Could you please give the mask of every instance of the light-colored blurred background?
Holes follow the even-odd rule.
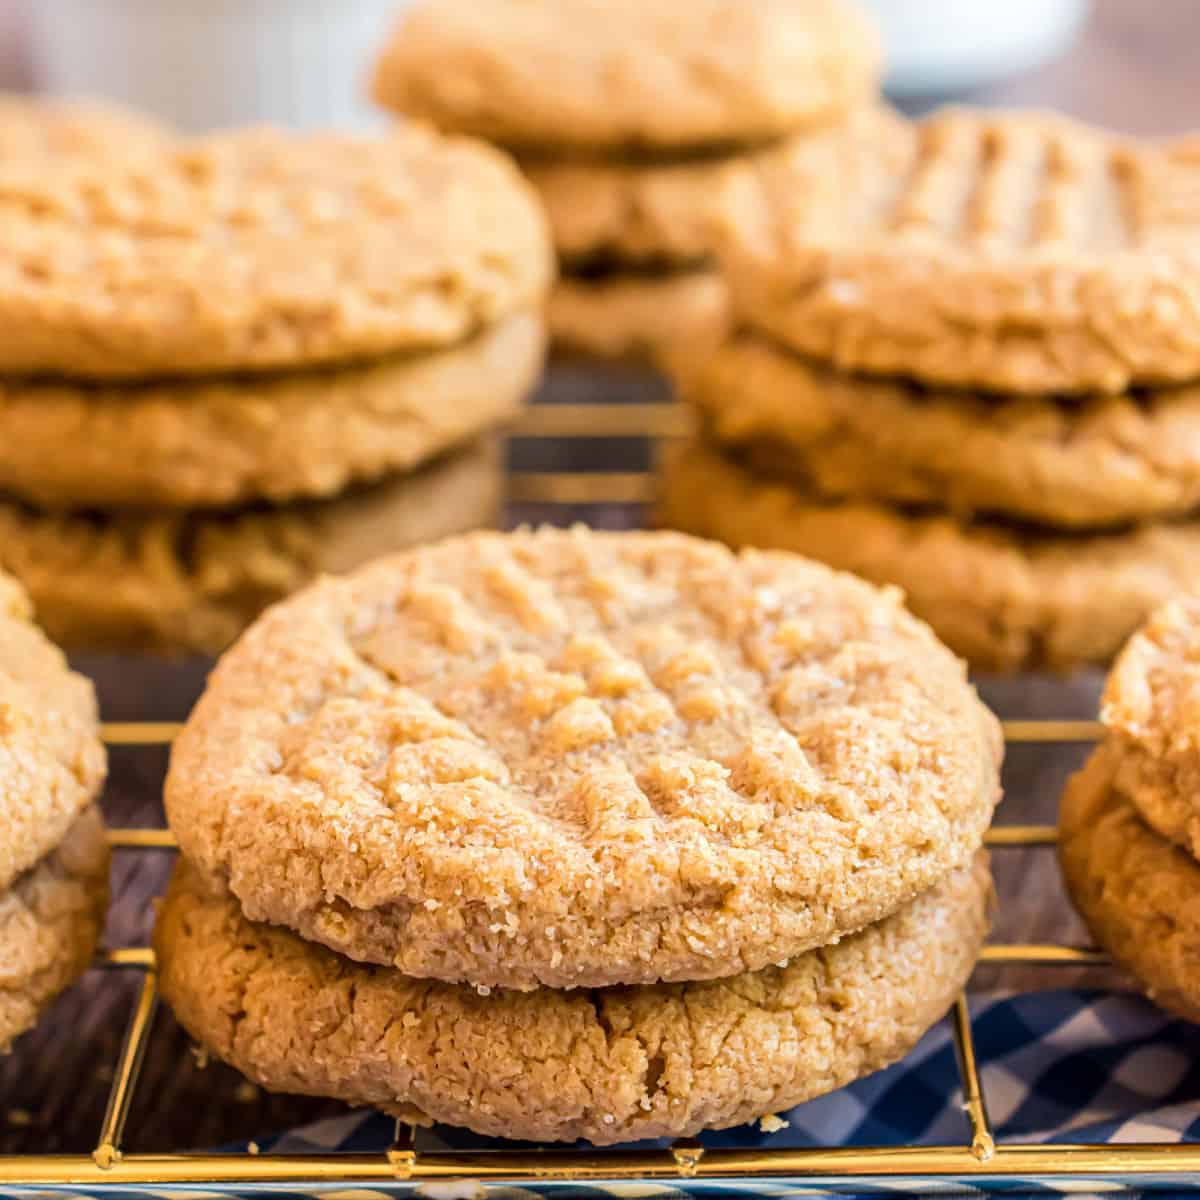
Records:
[[[188,130],[263,119],[300,126],[369,126],[379,120],[362,97],[365,66],[383,31],[403,6],[403,0],[0,0],[0,87],[102,95],[148,109]],[[1197,48],[1200,44],[1200,0],[864,0],[886,32],[891,66],[888,91],[908,108],[919,109],[954,96],[986,103],[1052,106],[1133,133],[1163,133],[1183,130],[1194,120]],[[1149,75],[1157,80],[1152,93],[1137,83]]]

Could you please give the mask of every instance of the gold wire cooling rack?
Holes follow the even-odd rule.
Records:
[[[1025,1145],[1003,1143],[994,1134],[976,1054],[966,993],[958,997],[950,1015],[968,1136],[960,1145],[709,1149],[690,1138],[659,1149],[550,1149],[420,1150],[412,1128],[398,1122],[392,1146],[384,1153],[275,1154],[258,1152],[145,1154],[123,1150],[127,1121],[159,1004],[154,954],[148,946],[103,952],[97,965],[106,971],[139,973],[141,983],[119,1054],[95,1147],[89,1154],[0,1156],[0,1193],[61,1189],[165,1196],[179,1188],[300,1192],[356,1189],[404,1194],[434,1183],[454,1186],[442,1195],[463,1195],[458,1187],[590,1185],[616,1193],[640,1183],[719,1186],[722,1181],[792,1183],[807,1190],[827,1187],[839,1190],[964,1185],[1010,1189],[1022,1181],[1076,1192],[1091,1185],[1105,1191],[1119,1184],[1180,1188],[1200,1183],[1200,1145],[1158,1143]],[[533,408],[515,432],[521,437],[673,437],[686,429],[686,418],[673,404],[550,404]],[[651,498],[652,479],[644,472],[528,472],[510,477],[510,499],[520,503],[567,505],[643,503]],[[980,965],[1021,965],[1040,968],[1102,966],[1108,959],[1094,949],[1043,943],[991,943],[984,948]],[[1003,723],[1007,743],[1057,744],[1095,741],[1101,728],[1092,721],[1018,720]],[[153,721],[106,724],[103,733],[109,746],[162,746],[174,739],[178,724]],[[994,849],[1053,848],[1057,837],[1053,825],[1000,825],[991,830],[986,843]],[[168,829],[114,828],[108,835],[114,849],[144,854],[171,851],[175,844]]]

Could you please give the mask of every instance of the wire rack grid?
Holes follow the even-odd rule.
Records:
[[[0,1195],[63,1190],[164,1196],[180,1188],[262,1192],[367,1189],[375,1193],[406,1194],[433,1183],[476,1188],[516,1184],[529,1186],[662,1184],[716,1186],[725,1181],[793,1182],[806,1188],[864,1191],[926,1186],[943,1189],[954,1184],[1010,1189],[1024,1182],[1075,1191],[1092,1184],[1107,1189],[1117,1185],[1180,1188],[1200,1183],[1200,1145],[1155,1143],[1006,1145],[995,1137],[975,1049],[967,994],[959,995],[950,1013],[967,1135],[960,1144],[921,1146],[704,1148],[697,1140],[681,1140],[664,1149],[524,1148],[473,1150],[421,1150],[412,1128],[398,1122],[393,1143],[385,1153],[276,1154],[259,1152],[146,1154],[124,1150],[127,1123],[159,1002],[154,953],[147,945],[103,952],[96,966],[110,972],[134,972],[142,977],[115,1067],[104,1117],[90,1154],[0,1156]],[[674,437],[686,429],[687,419],[673,404],[556,404],[532,408],[515,433],[524,437]],[[575,472],[523,472],[510,477],[510,498],[517,503],[568,505],[644,503],[652,494],[649,473]],[[984,948],[980,963],[1055,968],[1105,965],[1105,955],[1091,948],[1041,943],[990,943]],[[1094,742],[1101,728],[1092,721],[1018,720],[1003,723],[1008,744]],[[163,746],[179,732],[175,722],[106,723],[103,734],[109,746]],[[1057,837],[1053,825],[1000,825],[986,839],[993,849],[1040,848],[1050,855]],[[171,852],[176,844],[167,828],[110,829],[113,849],[142,854]]]

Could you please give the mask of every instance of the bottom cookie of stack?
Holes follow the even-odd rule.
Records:
[[[43,1009],[88,968],[103,930],[108,897],[109,850],[98,810],[92,805],[75,820],[60,845],[17,878],[0,897],[0,1052],[6,1051],[14,1038],[34,1025]]]
[[[582,1139],[605,1144],[727,1127],[792,1107],[896,1061],[943,1015],[967,981],[988,928],[991,890],[986,856],[981,855],[887,920],[782,966],[725,980],[590,990],[491,991],[406,977],[394,969],[355,963],[281,928],[247,922],[233,898],[217,892],[186,862],[176,870],[154,933],[162,991],[182,1024],[200,1043],[268,1090],[320,1095],[377,1107],[417,1123],[445,1122],[492,1136],[551,1141]]]
[[[411,472],[337,497],[273,508],[261,507],[223,512],[171,511],[119,514],[45,513],[11,502],[0,503],[0,566],[19,579],[29,593],[41,624],[52,638],[73,649],[152,648],[214,653],[222,649],[264,608],[319,574],[343,572],[383,553],[496,523],[503,500],[503,449],[497,439],[484,438]]]
[[[660,524],[740,546],[787,549],[876,581],[901,586],[913,611],[931,625],[945,643],[977,667],[1006,670],[1044,666],[1063,669],[1083,663],[1108,661],[1150,612],[1177,592],[1200,587],[1200,520],[1186,519],[1103,533],[1060,534],[895,507],[868,500],[825,500],[796,483],[762,478],[697,438],[665,458],[656,513]]]

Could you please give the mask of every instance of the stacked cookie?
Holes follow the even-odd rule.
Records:
[[[7,1051],[12,1040],[34,1024],[41,1010],[88,967],[103,928],[108,891],[108,847],[95,801],[105,776],[106,762],[99,734],[94,694],[88,681],[68,670],[62,655],[30,621],[30,604],[20,586],[0,574],[0,825],[0,1053]]]
[[[444,129],[486,137],[517,152],[546,206],[564,273],[549,299],[549,321],[554,342],[563,349],[606,358],[643,357],[672,342],[690,345],[715,337],[726,322],[726,290],[712,263],[712,205],[721,196],[720,179],[731,164],[757,157],[767,145],[837,122],[874,92],[880,52],[873,31],[847,0],[688,0],[533,0],[425,0],[407,10],[376,66],[373,89],[379,104],[432,122]]]
[[[1166,605],[1130,640],[1107,680],[1101,715],[1108,733],[1083,770],[1070,780],[1061,804],[1060,857],[1071,897],[1099,944],[1140,981],[1153,1000],[1190,1020],[1200,1020],[1200,983],[1195,966],[1200,956],[1200,916],[1195,898],[1200,894],[1200,691],[1200,600],[1192,596]]]
[[[840,135],[811,140],[733,180],[727,263],[740,327],[709,354],[676,355],[671,373],[700,418],[701,436],[669,466],[663,487],[663,521],[733,543],[783,546],[906,590],[912,608],[973,664],[992,669],[1107,661],[1151,610],[1180,588],[1200,585],[1200,392],[1200,206],[1200,160],[1193,145],[1138,145],[1051,115],[949,111],[913,125],[886,111],[867,113]]]
[[[22,579],[50,633],[72,644],[182,647],[207,651],[225,646],[260,608],[321,571],[346,569],[384,550],[493,522],[502,490],[496,447],[481,438],[516,410],[540,373],[544,338],[541,308],[553,265],[544,220],[525,181],[502,155],[480,144],[405,128],[382,140],[241,130],[190,142],[157,130],[137,137],[98,123],[72,146],[33,147],[4,161],[0,200],[7,235],[0,263],[0,509],[0,564]]]
[[[891,593],[788,554],[741,554],[678,534],[605,534],[577,528],[451,539],[312,586],[266,613],[223,658],[173,750],[165,805],[183,854],[154,935],[163,993],[191,1035],[263,1086],[378,1106],[412,1120],[453,1122],[495,1136],[606,1143],[731,1125],[791,1106],[901,1057],[945,1010],[968,976],[987,927],[990,884],[980,845],[998,795],[999,728],[965,681],[963,667]]]

